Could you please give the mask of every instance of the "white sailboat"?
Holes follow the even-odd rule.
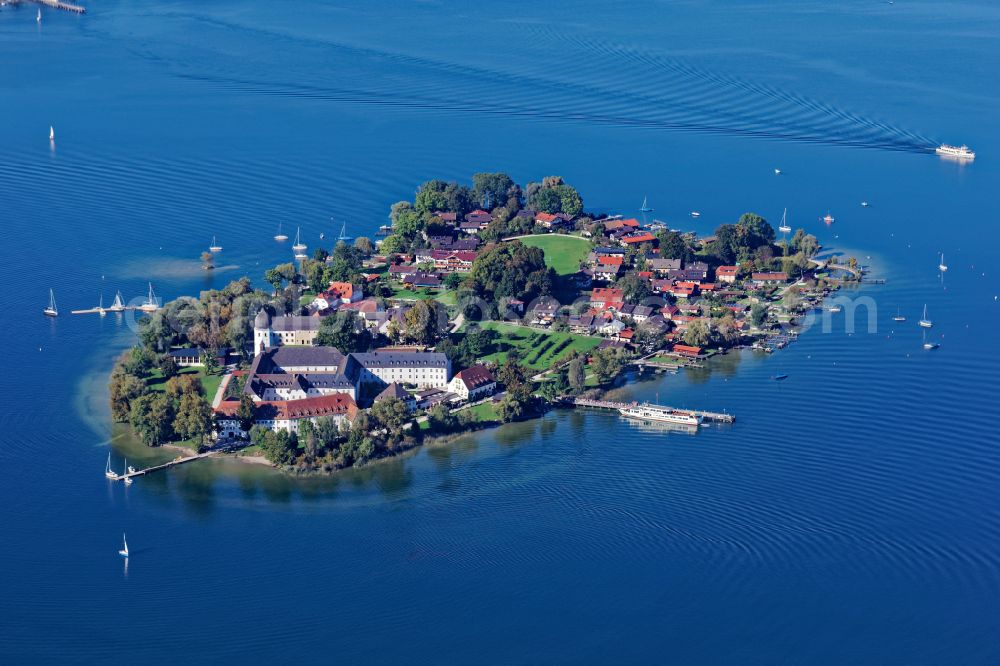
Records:
[[[157,310],[159,306],[158,306],[156,298],[154,294],[152,284],[149,282],[149,290],[147,298],[145,302],[139,306],[139,310],[146,312],[153,312]]]
[[[123,543],[122,547],[119,551],[119,555],[125,558],[129,558],[129,553],[125,533],[123,533]]]
[[[307,245],[301,242],[300,235],[300,229],[298,226],[297,229],[294,245],[293,243],[292,249],[298,253],[301,252],[307,248]]]
[[[346,222],[342,224],[342,229],[338,238],[338,242],[343,242],[348,244],[353,242],[354,238],[346,234]]]
[[[125,471],[123,471],[122,476],[125,485],[128,486],[132,485],[133,479],[127,475],[129,472],[134,470],[134,468],[130,468],[127,464],[127,457],[124,460]]]
[[[101,293],[99,297],[99,304],[96,310],[100,317],[106,316],[107,312],[103,305],[103,293]]]
[[[49,305],[42,311],[47,316],[54,317],[58,316],[58,310],[57,308],[53,290],[50,288],[50,300]]]
[[[787,208],[785,208],[782,216],[781,223],[779,227],[779,231],[783,233],[787,233],[791,232],[791,227],[787,223]]]
[[[50,130],[49,139],[50,141],[54,141],[54,127],[50,125]]]
[[[948,270],[948,267],[945,263],[944,257],[943,253],[941,253],[940,258],[940,262],[938,267],[941,272],[944,272]]]
[[[781,175],[782,172],[781,171],[779,168],[775,168],[774,170],[774,174],[777,175]]]
[[[647,197],[644,196],[643,203],[642,201],[642,206],[639,208],[640,212],[652,212],[654,209],[648,206]]]
[[[106,478],[114,480],[118,478],[118,474],[111,469],[111,454],[109,450],[105,474]]]
[[[216,241],[216,237],[213,235],[212,243],[209,248],[210,252],[214,253],[219,252],[224,248],[218,245]]]
[[[279,226],[278,233],[274,236],[274,240],[279,241],[284,241],[288,239],[288,236],[283,233],[282,227],[282,223],[279,222]]]
[[[40,8],[39,7],[36,18],[36,22],[40,23],[42,19],[42,16]]]
[[[105,309],[110,312],[122,312],[126,310],[123,300],[123,298],[120,291],[117,291],[113,304],[109,307]]]
[[[930,328],[934,325],[932,321],[928,319],[927,314],[927,307],[925,303],[924,307],[923,314],[922,318],[918,322],[919,326],[925,328]]]
[[[906,320],[905,316],[901,315],[900,309],[897,306],[897,313],[893,318],[894,321],[901,322]]]

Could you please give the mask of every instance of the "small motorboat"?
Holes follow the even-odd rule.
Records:
[[[784,380],[788,378],[787,374],[780,373],[772,376],[772,380],[779,381]]]
[[[861,204],[862,207],[866,207],[866,209],[870,205],[868,201],[862,201]]]
[[[833,313],[838,313],[842,311],[842,307],[839,305],[835,305],[827,308],[827,311]]]
[[[774,169],[774,174],[777,175],[781,175],[782,172],[781,169],[777,168]]]
[[[693,211],[689,214],[692,218],[696,218],[700,217],[701,213],[698,211]]]
[[[835,218],[828,212],[822,219],[822,221],[828,225],[832,224],[835,220]]]
[[[935,350],[940,347],[939,343],[931,342],[927,342],[923,343],[923,350]]]

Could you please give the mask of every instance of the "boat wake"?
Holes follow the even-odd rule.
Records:
[[[176,77],[209,85],[227,93],[289,97],[327,102],[368,105],[435,112],[490,115],[577,124],[584,123],[663,130],[722,134],[908,152],[932,152],[939,143],[920,134],[780,88],[694,65],[690,62],[642,48],[568,36],[557,37],[573,67],[525,66],[515,71],[442,60],[253,28],[207,17],[188,17],[211,30],[240,31],[252,39],[277,48],[261,48],[273,59],[250,63],[245,59],[217,58],[210,67],[146,54],[151,59],[169,63]]]

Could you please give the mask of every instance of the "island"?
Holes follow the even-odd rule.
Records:
[[[580,192],[556,175],[522,187],[504,173],[476,173],[470,185],[431,179],[418,189],[414,200],[394,203],[379,240],[342,238],[311,253],[296,239],[295,260],[265,270],[261,289],[247,275],[219,289],[171,301],[142,317],[137,344],[115,362],[109,386],[112,419],[127,424],[147,446],[183,446],[195,453],[217,452],[262,460],[295,474],[328,473],[399,454],[434,438],[539,416],[555,406],[601,404],[602,391],[623,381],[627,369],[668,373],[740,347],[774,351],[795,339],[799,320],[845,282],[859,281],[864,273],[854,259],[817,258],[820,247],[815,236],[782,225],[782,238],[763,217],[750,212],[704,236],[632,217],[587,212]],[[650,417],[650,407],[636,405],[622,412],[627,416]],[[669,417],[697,428],[696,415]],[[213,265],[210,252],[200,257],[207,270]]]

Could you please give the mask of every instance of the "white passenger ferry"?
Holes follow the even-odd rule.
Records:
[[[701,422],[701,417],[694,413],[646,403],[633,403],[619,409],[620,413],[625,417],[644,420],[665,422],[688,426],[697,427]]]
[[[977,155],[965,145],[957,147],[946,144],[942,144],[935,151],[938,155],[966,160],[974,160]]]

